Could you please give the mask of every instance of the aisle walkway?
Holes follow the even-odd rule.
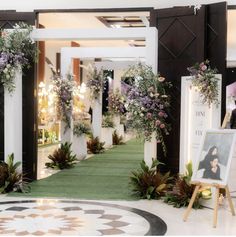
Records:
[[[31,185],[31,193],[25,194],[12,193],[11,196],[40,197],[57,197],[72,198],[104,200],[129,200],[136,199],[130,194],[129,180],[130,172],[139,167],[139,163],[143,158],[143,146],[141,142],[136,140],[131,140],[125,145],[117,146],[109,150],[102,154],[95,155],[89,159],[83,161],[78,164],[72,169],[64,170],[47,178],[33,182]]]

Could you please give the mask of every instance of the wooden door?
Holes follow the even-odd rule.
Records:
[[[216,52],[212,49],[220,45],[226,49],[226,21],[225,14],[222,12],[226,11],[225,4],[215,4],[208,6],[202,6],[199,10],[195,11],[193,7],[176,7],[167,9],[155,10],[151,11],[150,26],[156,26],[158,30],[158,70],[162,76],[166,77],[168,81],[172,81],[173,87],[171,91],[172,100],[169,121],[172,127],[172,132],[166,139],[167,148],[168,154],[165,158],[159,146],[157,157],[166,164],[166,168],[171,170],[173,172],[178,172],[179,166],[180,127],[181,81],[181,76],[185,76],[188,75],[187,68],[197,62],[200,62],[204,60],[208,57],[219,70],[220,73],[224,74],[225,65],[226,51],[223,49],[217,49]],[[216,11],[221,13],[216,22]],[[221,32],[216,36],[214,34],[216,30]],[[224,39],[222,44],[218,41]],[[219,61],[218,57],[223,57]]]
[[[28,70],[24,70],[23,75],[23,139],[23,172],[27,178],[31,179],[31,180],[36,178],[36,171],[37,149],[37,136],[36,132],[37,124],[36,101],[36,85],[35,66],[32,62],[31,68]],[[0,29],[9,29],[13,28],[14,24],[20,22],[25,22],[32,25],[35,25],[35,13],[23,13],[25,12],[18,13],[14,11],[10,11],[8,12],[4,11],[0,13]],[[0,86],[0,154],[2,161],[4,158],[4,92],[2,86]]]
[[[179,162],[180,129],[180,108],[181,100],[180,102],[181,90],[181,76],[188,75],[186,68],[198,61],[202,61],[204,58],[204,43],[205,33],[204,29],[205,19],[205,7],[203,7],[195,14],[193,8],[185,7],[178,8],[174,8],[151,11],[151,26],[157,26],[159,35],[158,48],[158,70],[162,76],[166,77],[167,80],[172,82],[173,86],[171,90],[171,94],[172,100],[169,121],[171,124],[172,130],[169,136],[165,140],[167,147],[167,157],[164,157],[160,147],[158,147],[158,159],[160,159],[166,164],[166,168],[174,172],[178,172]]]
[[[222,97],[221,102],[222,100],[221,114],[222,122],[225,116],[226,108],[226,76],[227,78],[226,71],[226,66],[227,44],[227,5],[225,1],[220,3],[212,4],[206,6],[206,29],[207,35],[206,33],[205,52],[205,58],[209,59],[211,63],[212,67],[216,67],[222,76]]]

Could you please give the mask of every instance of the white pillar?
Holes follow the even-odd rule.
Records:
[[[73,138],[73,121],[71,117],[70,123],[70,127],[69,129],[64,121],[61,121],[60,134],[62,144],[63,143],[67,142],[71,143]]]
[[[7,161],[7,156],[13,153],[14,153],[14,162],[18,162],[18,161],[22,163],[22,139],[23,141],[22,130],[23,123],[22,120],[22,73],[20,69],[16,71],[16,74],[14,79],[16,88],[15,89],[12,93],[9,93],[7,89],[4,90],[4,142],[5,144],[4,149],[5,157],[5,161]],[[22,164],[19,169],[22,170]]]
[[[117,89],[121,92],[121,77],[123,76],[124,72],[121,70],[116,69],[115,71],[114,69],[114,75],[113,86],[113,90],[114,94]]]
[[[151,167],[153,157],[155,159],[156,159],[157,153],[157,142],[156,137],[154,132],[152,135],[152,137],[150,141],[145,141],[144,146],[144,160],[149,167]]]
[[[101,135],[102,121],[102,93],[101,93],[99,98],[95,100],[93,104],[92,119],[92,129],[94,138],[96,137],[100,137],[98,138],[101,139]]]
[[[64,79],[65,78],[67,74],[72,72],[71,69],[71,65],[72,61],[71,57],[69,57],[67,52],[66,52],[63,47],[61,50],[61,75]],[[71,143],[73,138],[73,120],[71,116],[70,123],[70,128],[67,128],[65,132],[65,128],[66,126],[65,122],[61,121],[61,125],[60,132],[61,142],[63,143],[67,142]]]

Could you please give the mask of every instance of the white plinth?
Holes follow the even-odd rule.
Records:
[[[72,151],[76,154],[77,158],[77,159],[82,160],[86,158],[87,154],[87,142],[86,137],[84,134],[80,136],[79,137],[75,135],[73,137],[72,147]]]
[[[194,166],[198,158],[201,140],[206,129],[216,128],[216,129],[220,128],[221,124],[221,88],[222,78],[220,74],[214,75],[219,79],[218,84],[218,99],[220,104],[218,106],[214,105],[208,106],[208,104],[202,104],[202,99],[197,89],[192,86],[192,77],[181,77],[181,115],[180,138],[180,153],[179,170],[182,175],[185,171],[185,167],[188,162],[192,161]]]
[[[105,143],[104,147],[107,148],[111,147],[113,143],[112,136],[114,129],[112,128],[102,128],[101,133],[101,142],[105,142]]]
[[[144,146],[144,160],[149,167],[151,167],[152,163],[152,160],[153,158],[156,159],[157,153],[157,142],[154,132],[152,135],[151,141],[145,141]]]
[[[114,115],[113,120],[115,129],[118,129],[120,124],[120,115]]]
[[[5,161],[7,161],[7,156],[13,153],[14,153],[14,162],[18,162],[18,161],[22,163],[22,142],[23,138],[22,133],[22,128],[23,124],[22,119],[22,73],[19,69],[16,73],[14,81],[15,81],[15,87],[16,85],[15,91],[10,94],[5,88],[4,95],[4,139],[5,147],[4,145],[5,152],[4,150],[5,156]],[[20,172],[22,169],[22,164],[19,168]]]
[[[99,137],[101,140],[101,134],[102,118],[102,94],[99,99],[95,100],[93,105],[92,122],[92,126],[93,136],[95,137]]]
[[[70,128],[67,128],[65,131],[66,126],[67,126],[65,122],[61,121],[61,127],[60,132],[61,142],[63,143],[67,142],[71,143],[73,138],[73,121],[71,118]]]

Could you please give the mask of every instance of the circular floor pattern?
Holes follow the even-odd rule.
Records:
[[[28,200],[18,201],[0,202],[0,235],[16,235],[21,236],[32,235],[36,236],[51,235],[81,235],[86,236],[115,235],[163,235],[166,233],[167,227],[164,221],[157,216],[141,210],[113,204],[88,201],[52,200],[54,199],[38,199],[36,200]]]

